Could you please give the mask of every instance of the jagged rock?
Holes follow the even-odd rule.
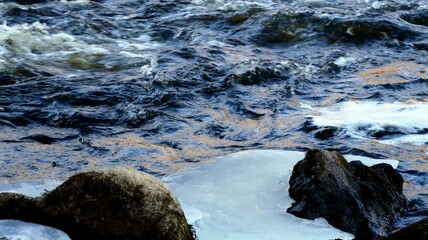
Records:
[[[125,169],[107,170],[109,171],[79,173],[71,177],[64,183],[57,188],[37,198],[33,198],[14,193],[0,193],[0,219],[16,219],[51,226],[64,231],[73,239],[101,239],[105,240],[110,239],[119,240],[123,239],[178,240],[188,240],[193,239],[192,232],[176,199],[161,181],[147,174],[135,170]]]
[[[399,217],[402,208],[406,205],[407,201],[402,192],[403,178],[389,164],[379,164],[369,167],[358,161],[348,163],[340,153],[314,149],[308,151],[304,159],[295,165],[290,181],[289,194],[295,201],[287,211],[296,216],[308,219],[325,218],[332,226],[355,235],[355,239],[373,239],[379,236],[385,236],[391,222]]]
[[[428,218],[425,218],[421,220],[401,229],[385,238],[381,239],[384,240],[427,240],[428,238]]]

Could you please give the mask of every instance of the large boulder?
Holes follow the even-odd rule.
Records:
[[[112,239],[119,240],[123,239],[168,240],[188,240],[193,239],[191,228],[187,223],[183,212],[177,200],[161,181],[147,174],[132,169],[118,169],[105,171],[80,173],[73,176],[57,188],[37,198],[31,198],[20,194],[10,193],[0,193],[0,219],[14,219],[37,223],[57,228],[64,231],[73,239],[97,240],[101,239],[105,240]]]
[[[393,233],[387,237],[382,239],[383,240],[427,240],[428,238],[428,218],[425,218],[421,220],[401,229],[397,232]]]
[[[408,202],[402,192],[403,178],[389,164],[379,164],[369,167],[358,161],[348,163],[340,153],[314,149],[308,151],[304,159],[298,162],[294,167],[290,181],[289,194],[295,201],[287,211],[296,216],[307,219],[324,218],[333,226],[344,231],[354,234],[355,239],[373,239],[377,237],[386,235],[391,222],[399,217],[401,210]]]

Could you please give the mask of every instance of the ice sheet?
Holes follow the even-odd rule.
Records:
[[[62,181],[54,180],[45,180],[43,181],[16,181],[4,182],[0,182],[0,192],[12,192],[24,194],[28,196],[35,197],[39,196],[45,192],[48,191],[52,190],[58,186],[62,183]]]
[[[220,239],[247,240],[272,239],[303,240],[323,240],[340,238],[345,239],[353,239],[352,235],[338,230],[327,224],[325,220],[319,219],[313,221],[301,219],[285,212],[292,202],[288,194],[288,181],[294,164],[304,157],[304,153],[278,150],[252,150],[216,158],[213,163],[209,163],[191,171],[168,176],[163,179],[177,196],[184,210],[189,223],[194,225],[197,234],[200,240],[216,240]],[[344,156],[348,159],[359,160],[370,165],[375,163],[386,162],[397,166],[398,162],[393,160],[378,160],[355,156]]]
[[[63,232],[59,230],[41,225],[37,224],[24,222],[15,220],[0,220],[0,238],[5,237],[9,240],[70,240],[70,238]]]

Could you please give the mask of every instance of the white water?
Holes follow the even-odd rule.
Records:
[[[75,67],[84,69],[86,65],[94,64],[104,59],[113,59],[117,56],[117,61],[128,59],[129,61],[133,59],[147,59],[148,62],[153,56],[153,51],[160,48],[161,44],[152,41],[150,37],[146,35],[130,39],[111,39],[108,41],[105,39],[89,39],[82,36],[76,36],[68,34],[64,32],[59,32],[44,23],[36,22],[29,24],[10,24],[3,22],[0,26],[0,70],[7,70],[13,68],[24,59],[42,65],[48,63],[58,67],[62,67],[67,64],[71,64]],[[108,64],[104,67],[109,68]]]
[[[262,7],[267,8],[275,4],[276,2],[277,1],[267,0],[260,0],[256,1],[252,0],[241,1],[229,0],[192,0],[192,1],[195,5],[199,5],[211,7],[219,10],[230,11],[244,10],[249,8],[250,6],[253,7]]]
[[[292,201],[288,195],[288,181],[294,164],[304,157],[304,153],[278,150],[255,150],[241,152],[217,158],[193,170],[167,176],[163,179],[177,196],[184,210],[189,223],[194,225],[200,240],[218,240],[222,239],[245,240],[275,239],[282,240],[323,240],[339,238],[346,239],[352,239],[352,235],[340,231],[332,227],[323,218],[312,221],[298,218],[285,212],[290,205]],[[30,239],[43,240],[58,239],[62,240],[69,239],[64,233],[38,225],[15,221],[0,221],[0,237],[25,240]],[[58,186],[61,182],[49,180],[50,181],[36,181],[6,182],[0,183],[0,192],[15,192],[33,196],[37,196]],[[399,162],[392,160],[378,160],[356,156],[344,156],[349,160],[360,160],[367,165],[371,165],[382,162],[386,162],[396,167]]]

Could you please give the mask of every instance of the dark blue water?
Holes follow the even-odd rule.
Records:
[[[196,165],[212,157],[246,149],[280,149],[303,150],[314,147],[338,150],[344,153],[380,158],[393,158],[401,161],[399,169],[406,179],[405,191],[415,208],[411,210],[417,218],[426,213],[428,190],[426,186],[428,127],[426,122],[428,106],[428,5],[425,0],[352,1],[282,0],[240,1],[217,0],[143,1],[42,1],[29,5],[23,1],[0,1],[0,72],[0,176],[3,181],[18,179],[63,178],[75,172],[106,166],[127,165],[160,176]],[[321,124],[314,120],[330,111],[334,111]],[[353,102],[364,108],[342,108]],[[346,119],[353,110],[357,113]]]

